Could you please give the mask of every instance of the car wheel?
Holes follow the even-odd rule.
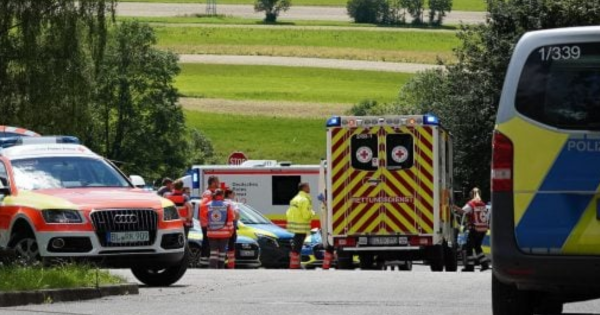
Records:
[[[338,269],[345,270],[349,270],[354,269],[352,258],[351,254],[342,253],[338,253],[338,260],[337,265]]]
[[[434,245],[429,248],[429,258],[430,270],[434,272],[442,272],[444,269],[444,251],[442,246],[440,245]]]
[[[188,267],[191,268],[199,268],[201,267],[200,263],[201,255],[201,251],[202,253],[201,247],[195,244],[190,244],[189,247],[189,252],[190,250],[189,257],[189,262]]]
[[[414,262],[406,260],[408,261],[404,261],[404,263],[399,265],[399,270],[402,271],[411,271],[413,266],[413,263]]]
[[[505,284],[498,280],[496,276],[492,274],[492,305],[493,315],[533,315],[533,307],[531,301],[531,294],[526,291],[519,291],[516,286]]]
[[[448,243],[445,243],[443,247],[444,251],[444,260],[445,270],[448,272],[456,272],[458,268],[458,263],[457,250],[455,245],[451,247],[446,244]]]
[[[375,269],[374,262],[374,256],[370,254],[363,254],[359,256],[359,263],[360,269],[365,270],[371,270]]]
[[[177,282],[185,273],[189,264],[190,251],[186,248],[184,256],[178,265],[169,267],[162,269],[144,267],[146,268],[131,268],[132,272],[139,281],[151,287],[156,287],[169,286]]]
[[[10,248],[14,250],[18,260],[25,264],[34,264],[42,260],[41,258],[38,244],[33,232],[30,230],[24,231],[18,234],[13,234]]]

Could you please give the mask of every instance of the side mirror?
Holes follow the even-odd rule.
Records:
[[[138,188],[142,188],[142,189],[146,187],[145,181],[141,176],[137,175],[130,175],[130,179],[133,185]]]

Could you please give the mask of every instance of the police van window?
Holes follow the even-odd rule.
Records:
[[[409,134],[388,134],[386,137],[386,142],[387,154],[386,158],[387,164],[387,168],[393,170],[404,169],[408,169],[412,167],[414,163],[414,159],[413,136]]]
[[[272,176],[272,205],[289,205],[291,200],[298,192],[298,185],[300,184],[301,178],[300,176]]]
[[[528,58],[524,67],[519,83],[515,101],[517,111],[530,118],[540,122],[560,129],[573,130],[600,130],[600,43],[583,43],[576,44],[545,46],[535,49]]]
[[[351,164],[354,169],[368,171],[375,171],[379,168],[378,149],[378,139],[376,134],[358,134],[351,137]]]

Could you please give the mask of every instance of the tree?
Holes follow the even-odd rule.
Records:
[[[85,138],[89,136],[88,131],[97,65],[102,62],[106,44],[107,16],[114,14],[114,1],[92,0],[0,0],[0,124],[16,124],[42,133],[63,134],[77,134]]]
[[[291,4],[291,0],[256,0],[254,8],[256,12],[265,12],[266,16],[264,21],[268,23],[275,23],[281,11],[286,11],[290,8]]]
[[[389,7],[388,0],[349,0],[347,3],[347,10],[350,17],[353,18],[356,23],[372,23],[379,24],[384,22],[389,12]]]
[[[401,90],[399,100],[393,105],[379,106],[371,110],[389,113],[423,113],[430,112],[439,115],[443,124],[455,135],[455,181],[466,189],[477,186],[489,192],[491,152],[491,137],[503,82],[512,52],[519,38],[527,31],[560,27],[594,25],[600,24],[600,2],[592,0],[488,0],[489,15],[486,23],[472,26],[462,26],[458,36],[462,44],[455,50],[457,64],[447,64],[444,71],[427,71],[416,76]]]
[[[165,174],[182,173],[189,164],[189,144],[182,108],[177,104],[178,98],[177,90],[174,86],[174,79],[180,70],[177,63],[178,57],[172,53],[155,49],[156,39],[154,32],[150,26],[136,22],[123,22],[116,27],[111,34],[105,58],[101,68],[101,74],[98,81],[97,108],[96,114],[98,125],[95,138],[101,152],[110,159],[124,162],[122,167],[126,171],[141,174],[147,177],[159,177]]]
[[[429,24],[434,25],[441,25],[446,14],[446,13],[451,11],[453,2],[450,0],[429,0]]]
[[[401,3],[402,7],[406,8],[406,9],[413,19],[412,23],[415,24],[422,24],[423,22],[423,14],[424,10],[425,0],[401,0]]]

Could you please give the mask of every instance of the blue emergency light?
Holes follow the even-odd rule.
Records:
[[[340,116],[334,116],[330,118],[327,121],[326,127],[337,127],[341,126],[341,120]]]
[[[6,137],[0,138],[0,148],[7,148],[15,146],[23,145],[40,144],[60,144],[58,143],[67,144],[80,144],[79,138],[72,136],[46,136],[42,137],[24,136],[15,136],[13,137]]]
[[[426,114],[428,115],[424,115],[424,124],[429,125],[439,125],[439,121],[438,117],[430,114]]]

